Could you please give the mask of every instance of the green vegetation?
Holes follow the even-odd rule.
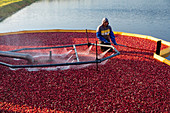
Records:
[[[7,5],[0,7],[0,21],[2,21],[9,16],[13,14],[19,10],[25,7],[26,6],[27,6],[36,1],[39,1],[37,0],[22,0],[22,1],[11,3]],[[0,5],[3,3],[2,1]]]

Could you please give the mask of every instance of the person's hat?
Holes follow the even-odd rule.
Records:
[[[109,22],[107,18],[103,18],[102,21],[102,23],[108,22],[109,24]]]

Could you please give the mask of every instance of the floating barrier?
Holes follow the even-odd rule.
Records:
[[[67,45],[63,46],[47,47],[31,48],[25,48],[3,52],[0,51],[0,56],[10,57],[14,58],[18,58],[25,59],[31,62],[33,64],[27,65],[13,65],[8,63],[0,62],[0,64],[11,68],[29,68],[40,67],[44,67],[61,66],[76,65],[87,64],[96,63],[100,63],[104,61],[120,54],[118,50],[114,47],[111,45],[96,44],[92,43],[87,43],[85,44],[81,44]],[[66,62],[60,63],[41,64],[36,65],[35,63],[34,65],[34,60],[31,55],[23,54],[19,53],[15,53],[17,52],[25,50],[36,50],[49,49],[66,48],[68,47],[73,47],[75,52],[74,54],[76,55],[77,62],[67,62],[68,60]],[[96,56],[95,60],[85,61],[80,61],[78,55],[78,53],[76,49],[76,46],[83,46],[85,45],[93,45],[97,47],[97,46],[101,46],[108,47],[112,48],[116,53],[111,54],[111,55],[104,58],[98,59],[97,56],[98,56],[97,53],[97,48],[96,51]],[[50,50],[50,54],[49,59],[48,61],[52,61],[52,54]],[[58,60],[60,60],[59,58]]]

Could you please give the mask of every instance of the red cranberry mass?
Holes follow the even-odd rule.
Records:
[[[147,51],[143,51],[120,46],[115,46],[120,52],[121,54],[108,60],[106,64],[98,66],[98,71],[96,71],[96,65],[91,65],[91,66],[79,69],[57,70],[49,71],[45,70],[33,71],[29,71],[25,69],[11,70],[8,67],[0,66],[0,104],[0,111],[13,112],[24,112],[28,111],[37,112],[39,111],[44,112],[66,111],[64,112],[168,112],[169,108],[168,99],[169,101],[169,87],[168,89],[170,70],[170,66],[167,65],[158,61],[153,58],[153,53]],[[85,33],[60,32],[60,33],[50,32],[52,33],[36,33],[20,34],[0,36],[0,51],[6,51],[27,47],[34,47],[49,46],[73,44],[86,43],[87,41]],[[134,47],[156,51],[156,42],[150,40],[127,36],[116,35],[117,43]],[[96,39],[95,33],[89,33],[89,41],[95,43]],[[162,49],[168,46],[162,45]],[[3,60],[8,62],[7,58]],[[19,62],[23,63],[24,61]]]

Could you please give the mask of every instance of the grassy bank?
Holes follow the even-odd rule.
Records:
[[[39,1],[37,0],[17,0],[19,1],[15,0],[2,0],[0,3],[0,21],[2,21],[6,18],[13,14],[19,10],[25,7],[26,6],[27,6],[36,1]]]

